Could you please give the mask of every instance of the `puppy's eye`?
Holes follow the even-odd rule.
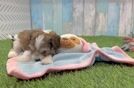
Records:
[[[45,50],[40,53],[44,54],[48,52],[47,51]]]
[[[68,40],[68,38],[61,38],[64,40]]]
[[[39,51],[43,54],[47,53],[48,49],[42,49]]]
[[[49,43],[49,47],[52,48],[53,46],[52,40],[50,40]]]

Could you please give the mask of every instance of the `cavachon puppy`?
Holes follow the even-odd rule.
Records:
[[[52,56],[56,54],[57,51],[60,46],[60,36],[58,35],[54,32],[53,31],[49,32],[45,32],[42,30],[25,30],[21,32],[15,36],[14,37],[13,46],[8,55],[8,58],[15,57],[13,56],[18,56],[18,59],[21,61],[28,61],[32,59],[33,60],[40,59],[43,64],[46,64],[54,62],[52,60]]]

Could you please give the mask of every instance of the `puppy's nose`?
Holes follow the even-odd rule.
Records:
[[[41,60],[39,59],[41,58],[39,58],[35,59],[36,62]]]

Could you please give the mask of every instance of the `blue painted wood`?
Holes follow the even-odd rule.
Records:
[[[73,10],[72,7],[73,9],[72,4],[73,3],[72,0],[62,0],[62,12],[63,16],[62,14],[62,19],[63,23],[62,21],[63,25],[63,33],[70,33],[72,30],[73,14]]]
[[[53,30],[53,0],[42,0],[43,6],[43,12],[42,17],[43,15],[43,24],[44,26],[43,27],[47,30]]]
[[[96,14],[95,20],[96,18],[95,23],[96,21],[95,26],[95,35],[105,35],[107,28],[107,19],[108,5],[108,0],[96,0],[96,12],[95,16]]]
[[[107,13],[108,4],[108,0],[96,0],[96,8],[97,12],[106,13]]]
[[[84,24],[83,35],[90,35],[90,36],[95,34],[95,29],[94,31],[95,27],[95,3],[96,5],[95,0],[85,0],[84,3]]]
[[[120,1],[120,20],[119,24],[120,22],[119,27],[119,35],[121,36],[125,36],[130,35],[131,29],[133,28],[132,25],[133,24],[132,21],[133,12],[132,14],[133,10],[132,12],[133,4],[132,5],[133,1],[134,0],[124,0]]]
[[[32,27],[35,28],[43,28],[52,30],[60,34],[67,33],[73,33],[79,35],[87,35],[91,34],[96,35],[110,35],[114,36],[119,35],[125,35],[129,34],[130,31],[133,31],[133,19],[130,18],[134,18],[131,11],[132,10],[134,9],[131,3],[134,3],[133,0],[89,0],[31,0],[31,9],[32,23]]]
[[[84,1],[82,0],[73,0],[73,28],[72,33],[79,35],[82,35],[83,34],[84,22]]]
[[[119,25],[120,11],[120,9],[119,2],[115,1],[113,2],[109,2],[108,13],[108,23],[107,26],[108,24],[107,29],[106,35],[117,36],[118,35]]]
[[[62,0],[53,0],[53,30],[59,34],[62,34]]]
[[[42,4],[41,0],[31,0],[31,12],[32,24],[32,28],[43,28],[43,24],[42,11]]]

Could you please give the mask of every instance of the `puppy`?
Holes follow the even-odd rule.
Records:
[[[18,56],[19,54],[19,60],[22,61],[28,61],[32,59],[33,60],[40,59],[44,65],[45,64],[52,63],[52,56],[56,54],[57,50],[60,46],[60,36],[58,35],[54,32],[45,32],[41,30],[25,30],[21,32],[17,35],[16,36],[13,42],[13,46],[8,55],[8,58],[15,57],[13,56]]]

